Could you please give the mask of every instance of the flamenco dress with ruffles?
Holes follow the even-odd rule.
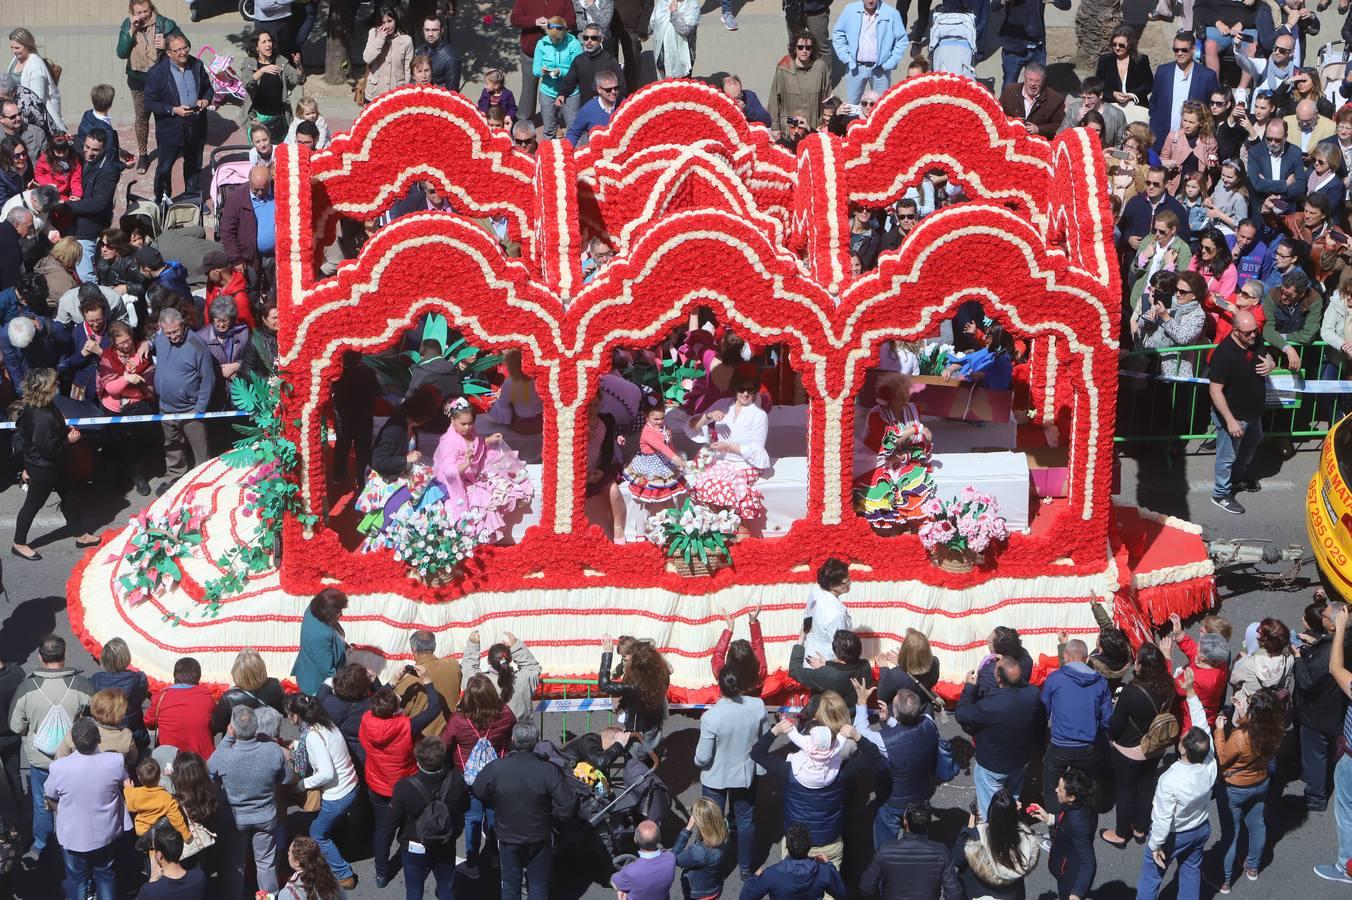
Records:
[[[764,496],[755,486],[771,463],[765,448],[768,431],[768,414],[756,405],[740,406],[729,400],[719,400],[709,411],[724,411],[724,419],[707,427],[712,434],[691,435],[697,440],[714,442],[723,441],[735,444],[740,448],[738,453],[722,452],[713,454],[714,459],[697,474],[691,495],[697,502],[716,508],[729,509],[745,521],[760,519],[766,515]]]
[[[876,455],[875,467],[870,474],[856,481],[854,494],[857,513],[872,524],[881,527],[900,527],[921,522],[927,518],[922,509],[924,503],[935,491],[931,468],[932,442],[927,438],[914,404],[907,404],[899,417],[884,405],[876,406],[869,414],[863,443]]]
[[[687,484],[676,462],[678,456],[670,444],[670,433],[668,429],[645,425],[640,436],[639,451],[624,470],[622,476],[634,498],[643,503],[659,504],[667,502],[685,493],[687,489]]]
[[[468,439],[462,437],[452,428],[444,434],[438,444],[433,461],[433,475],[446,492],[445,504],[453,519],[462,519],[472,510],[479,514],[476,526],[481,542],[499,541],[506,529],[505,517],[519,505],[529,504],[533,496],[533,487],[527,476],[526,466],[512,449],[499,442],[491,446],[481,437],[472,434]],[[467,460],[469,464],[462,472],[461,467]]]

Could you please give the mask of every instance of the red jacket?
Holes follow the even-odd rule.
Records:
[[[211,715],[216,703],[207,685],[176,685],[163,689],[146,714],[146,725],[152,728],[159,727],[157,744],[176,746],[180,752],[191,751],[208,760],[215,749],[210,724]]]
[[[208,286],[205,297],[205,308],[209,311],[212,301],[218,296],[222,295],[233,296],[236,304],[238,319],[249,327],[250,332],[254,331],[256,327],[252,308],[247,291],[245,277],[242,272],[234,271],[229,282],[221,289],[213,285]]]
[[[750,631],[750,643],[758,664],[757,683],[754,689],[744,692],[758,697],[767,675],[767,666],[760,623],[757,621],[749,623]],[[732,638],[732,631],[725,628],[714,649],[711,661],[715,681],[726,661],[727,652]]]
[[[38,155],[34,167],[34,181],[40,185],[51,185],[57,188],[62,201],[67,201],[79,196],[82,183],[81,177],[82,165],[79,159],[75,158],[70,168],[64,172],[58,172],[52,166],[45,152]]]
[[[535,46],[544,35],[544,30],[535,24],[537,19],[558,16],[564,18],[570,31],[576,30],[576,14],[571,0],[516,0],[510,14],[510,23],[520,29],[520,49],[527,58],[533,58]]]
[[[413,751],[412,722],[408,716],[400,714],[389,718],[378,718],[368,711],[361,718],[359,729],[359,738],[361,745],[366,752],[365,777],[368,788],[372,793],[385,797],[392,796],[395,784],[402,778],[412,775],[418,770]]]
[[[1182,712],[1180,716],[1180,735],[1185,734],[1193,724],[1197,724],[1210,732],[1225,697],[1228,684],[1228,668],[1203,668],[1196,665],[1198,646],[1187,634],[1181,634],[1177,640],[1177,647],[1189,658],[1194,678],[1194,689],[1206,712],[1207,722],[1203,725],[1199,723],[1192,723],[1186,702],[1182,704]],[[1176,692],[1179,697],[1187,697],[1180,678],[1176,684]]]
[[[499,756],[505,755],[516,718],[510,708],[504,704],[497,718],[486,731],[478,731],[466,716],[458,710],[449,720],[442,737],[457,770],[462,771],[477,742],[486,736]]]

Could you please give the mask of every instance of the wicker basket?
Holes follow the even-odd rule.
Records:
[[[699,577],[712,575],[720,569],[730,564],[724,556],[710,555],[707,562],[701,559],[698,554],[694,554],[688,563],[683,556],[669,557],[667,565],[668,570],[685,577]]]
[[[962,574],[971,572],[977,565],[984,561],[984,555],[980,556],[970,551],[956,551],[946,546],[940,546],[931,551],[929,555],[932,563],[947,572]]]

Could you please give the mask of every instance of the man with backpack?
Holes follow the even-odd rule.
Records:
[[[535,753],[540,728],[532,722],[517,722],[512,731],[511,752],[488,763],[478,774],[472,785],[473,794],[495,811],[501,864],[502,895],[515,897],[520,894],[523,875],[527,881],[527,900],[548,900],[552,860],[554,824],[570,821],[577,801],[565,782],[561,769]]]
[[[78,713],[89,701],[95,690],[87,678],[65,664],[66,644],[61,637],[48,634],[41,639],[38,652],[41,666],[25,679],[16,692],[9,713],[9,730],[22,738],[23,750],[29,765],[29,791],[33,806],[33,843],[23,860],[26,866],[35,867],[54,831],[54,815],[45,803],[45,784],[58,747],[70,731]]]
[[[434,875],[437,900],[452,900],[456,845],[469,800],[469,792],[459,771],[446,765],[446,747],[438,737],[423,737],[416,746],[414,753],[419,771],[399,780],[394,786],[390,806],[391,821],[399,823],[405,843],[403,854],[403,870],[408,896],[422,896],[422,889],[429,871]]]

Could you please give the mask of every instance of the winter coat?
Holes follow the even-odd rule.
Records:
[[[242,323],[236,323],[223,334],[217,331],[213,325],[209,324],[195,333],[220,366],[240,362],[249,340],[249,328]]]
[[[889,898],[898,897],[937,898],[941,890],[946,900],[963,900],[964,895],[955,870],[950,863],[950,851],[942,844],[923,836],[901,831],[896,838],[878,847],[873,859],[862,875],[860,887],[865,895]]]
[[[34,734],[45,719],[51,708],[59,704],[73,721],[81,708],[87,705],[94,692],[89,680],[73,668],[66,667],[59,669],[40,668],[24,677],[15,693],[9,709],[9,731],[22,738],[24,756],[32,767],[47,770],[54,758],[38,750],[34,745]]]
[[[1294,694],[1296,722],[1328,736],[1341,735],[1347,700],[1329,671],[1333,636],[1325,633],[1313,643],[1303,647],[1296,661],[1294,672],[1295,689]]]
[[[863,775],[876,773],[883,761],[876,746],[867,740],[859,742],[856,751],[844,762],[836,779],[824,788],[811,788],[799,783],[793,773],[791,765],[781,754],[770,755],[770,748],[777,736],[771,731],[765,731],[750,752],[751,759],[769,775],[782,781],[783,825],[802,824],[809,829],[813,846],[823,846],[839,839],[843,831],[844,815],[848,787],[854,779]]]
[[[315,696],[325,679],[332,677],[346,662],[347,643],[339,631],[315,617],[308,608],[303,617],[297,658],[291,671],[301,692]]]
[[[988,826],[983,823],[965,829],[956,843],[953,862],[967,897],[989,897],[995,900],[1021,900],[1025,897],[1024,878],[1036,868],[1041,853],[1037,835],[1025,826],[1019,826],[1018,858],[1014,867],[1003,865],[994,859],[989,845]]]
[[[740,895],[740,900],[757,900],[768,897],[778,900],[820,900],[825,893],[835,897],[845,897],[846,889],[839,873],[833,865],[813,858],[801,859],[785,858],[744,882]]]
[[[68,442],[68,427],[64,417],[53,402],[45,406],[39,407],[25,405],[19,416],[16,427],[24,470],[48,470],[57,468],[64,458]]]
[[[1068,893],[1082,898],[1087,897],[1096,873],[1096,859],[1094,843],[1098,817],[1092,809],[1077,805],[1073,807],[1063,807],[1057,818],[1053,829],[1048,861],[1048,869],[1061,888],[1063,894]]]
[[[938,757],[939,730],[931,719],[923,716],[916,725],[885,725],[880,731],[888,759],[882,767],[890,776],[891,790],[884,802],[895,811],[903,811],[909,803],[929,800],[933,794],[935,765]],[[870,742],[861,742],[861,750]]]
[[[822,101],[830,95],[830,66],[828,61],[818,56],[807,69],[799,68],[792,57],[786,55],[777,63],[768,97],[768,111],[771,118],[771,128],[782,133],[788,130],[787,117],[799,113],[806,118],[810,129],[816,129],[820,122]]]
[[[1257,653],[1246,656],[1235,663],[1231,670],[1230,681],[1233,691],[1232,701],[1244,699],[1260,688],[1266,688],[1278,691],[1290,691],[1294,683],[1295,658],[1287,651],[1275,657],[1260,649]]]
[[[152,66],[163,56],[163,51],[155,50],[153,46],[153,33],[163,34],[167,42],[168,38],[175,35],[183,36],[182,31],[173,19],[157,14],[153,31],[137,33],[133,31],[129,17],[125,18],[121,26],[116,49],[117,57],[127,60],[126,71],[127,86],[134,91],[143,91],[149,67],[143,70],[136,68],[133,58],[133,50],[138,41],[142,44],[142,50]]]
[[[117,690],[127,698],[127,710],[120,726],[129,730],[138,746],[143,748],[149,746],[149,737],[144,720],[143,709],[149,697],[148,679],[143,672],[128,670],[114,673],[100,670],[94,673],[88,678],[95,692],[107,689]]]
[[[472,786],[473,794],[494,811],[499,840],[523,843],[546,841],[551,838],[556,824],[563,825],[571,820],[577,805],[577,799],[567,785],[561,769],[532,752],[517,751],[488,763],[480,773]]]
[[[792,649],[788,675],[813,693],[804,713],[808,716],[814,715],[822,693],[832,691],[840,695],[848,708],[853,709],[858,699],[851,680],[861,679],[870,687],[873,683],[871,663],[863,659],[850,664],[832,659],[819,668],[813,669],[806,667],[804,660],[806,647],[800,642]]]
[[[430,702],[437,704],[429,711],[425,709],[416,719],[400,713],[388,718],[379,718],[368,710],[361,718],[359,729],[360,741],[366,756],[364,772],[366,784],[371,792],[383,797],[391,796],[397,781],[415,773],[418,767],[414,758],[415,738],[420,739],[422,730],[437,713],[440,701],[434,686],[428,684],[423,686]]]
[[[457,711],[448,721],[441,738],[447,747],[448,755],[454,768],[462,772],[478,740],[486,738],[500,758],[507,753],[516,719],[510,708],[503,706],[495,719],[486,730],[478,730],[467,716]]]
[[[559,96],[568,96],[564,91],[565,80],[574,60],[583,53],[580,41],[574,36],[565,32],[563,40],[557,44],[547,38],[537,43],[533,55],[533,72],[539,80],[541,93],[552,100]]]
[[[362,718],[370,707],[370,695],[356,700],[346,700],[335,694],[329,684],[322,684],[316,697],[322,708],[327,712],[344,739],[348,752],[355,766],[360,770],[365,764],[365,749],[360,740],[359,730]]]
[[[1107,681],[1087,663],[1073,662],[1065,665],[1049,675],[1041,689],[1041,702],[1049,716],[1051,744],[1062,747],[1082,747],[1094,745],[1106,731],[1112,712],[1112,700]]]
[[[370,28],[362,57],[367,66],[364,98],[368,102],[387,92],[410,82],[413,41],[408,35],[396,32],[387,39],[377,28]]]
[[[211,719],[211,727],[213,734],[224,734],[231,722],[231,717],[234,707],[243,705],[256,710],[265,706],[284,714],[286,695],[278,679],[270,677],[260,687],[253,691],[247,691],[235,685],[224,692],[214,707]]]
[[[162,689],[151,705],[146,720],[148,726],[158,728],[157,744],[176,746],[181,751],[192,751],[209,760],[215,748],[210,723],[215,701],[208,686],[203,684],[192,685],[174,684]]]
[[[456,92],[460,91],[462,75],[461,60],[444,36],[433,46],[420,41],[414,49],[414,56],[421,55],[428,56],[432,67],[432,84]]]
[[[1018,686],[1008,685],[978,698],[975,684],[966,685],[955,710],[955,719],[975,740],[977,762],[985,769],[1002,774],[1020,771],[1025,767],[1042,731],[1042,719],[1037,688],[1025,682]]]

